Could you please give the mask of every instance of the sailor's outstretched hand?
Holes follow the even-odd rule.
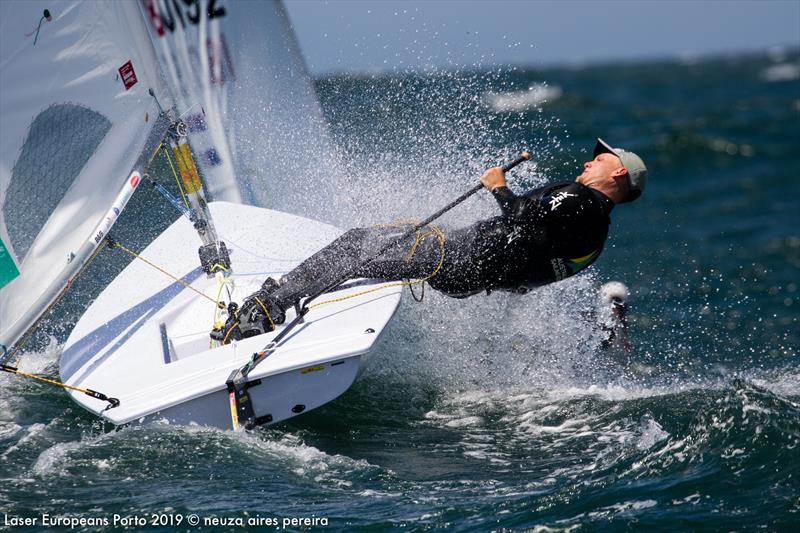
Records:
[[[506,186],[506,181],[502,167],[499,166],[490,168],[484,172],[480,179],[481,183],[490,191],[494,191],[495,188]]]

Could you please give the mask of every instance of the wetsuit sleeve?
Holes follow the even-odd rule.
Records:
[[[519,196],[515,194],[506,186],[495,188],[492,193],[499,205],[504,216],[517,220],[528,219],[535,216],[538,212],[542,212],[539,208],[539,202],[535,199],[528,196]]]

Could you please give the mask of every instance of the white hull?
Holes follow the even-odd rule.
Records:
[[[95,390],[120,400],[120,406],[105,411],[106,403],[75,391],[69,393],[78,404],[116,425],[164,420],[178,424],[195,424],[232,429],[231,409],[225,382],[232,371],[243,366],[254,352],[259,351],[281,330],[211,349],[208,335],[213,324],[214,304],[140,261],[134,261],[102,292],[79,321],[65,345],[60,362],[61,379],[69,385]],[[249,391],[256,414],[265,423],[276,423],[323,405],[346,391],[357,377],[364,355],[370,350],[396,310],[400,300],[400,288],[394,285],[361,295],[368,287],[358,286],[318,298],[318,302],[352,296],[311,310],[273,355],[269,356],[250,373],[248,381],[253,383]],[[220,235],[230,248],[236,284],[230,299],[239,303],[259,286],[266,276],[278,277],[336,237],[339,231],[331,226],[271,210],[220,202],[209,205]],[[197,256],[199,241],[189,221],[182,217],[144,250],[140,255],[183,279],[215,300],[219,292],[217,282],[201,273]],[[230,301],[223,289],[221,300]],[[289,312],[287,323],[295,316]]]
[[[324,369],[313,372],[304,372],[300,370],[289,371],[249,381],[254,384],[248,390],[257,417],[264,417],[264,425],[280,422],[321,406],[333,400],[349,389],[359,373],[362,356],[354,356],[323,365]],[[224,429],[232,429],[231,411],[229,401],[229,394],[223,385],[221,389],[145,416],[133,422],[138,423],[150,423],[155,422],[182,425],[191,425],[196,424]]]

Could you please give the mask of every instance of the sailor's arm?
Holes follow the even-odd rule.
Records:
[[[535,209],[536,201],[526,196],[518,196],[511,191],[507,186],[504,173],[501,167],[494,167],[489,169],[482,175],[480,179],[483,185],[490,191],[497,201],[504,215],[512,218],[519,219],[530,215],[531,211]]]

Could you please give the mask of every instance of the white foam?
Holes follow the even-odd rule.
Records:
[[[542,525],[537,525],[532,528],[532,533],[570,533],[577,530],[581,528],[581,524],[575,524],[570,526],[560,527],[554,527]]]
[[[458,428],[472,426],[479,426],[484,423],[484,419],[479,416],[466,416],[468,417],[459,418],[448,421],[445,425],[448,427]]]
[[[5,422],[0,425],[0,439],[4,439],[12,437],[18,434],[22,430],[22,426],[12,422]]]
[[[41,434],[46,429],[46,425],[41,423],[35,423],[25,428],[25,434],[14,444],[6,449],[1,456],[4,460],[11,454],[19,449],[34,438]]]
[[[539,108],[545,104],[559,99],[563,94],[563,89],[557,85],[550,86],[546,84],[535,84],[523,91],[514,91],[499,93],[489,92],[484,94],[482,98],[483,102],[494,112],[521,112]]]
[[[785,399],[791,398],[800,399],[800,372],[796,369],[784,370],[778,373],[771,373],[774,375],[756,374],[754,373],[747,378],[754,384],[771,392]]]
[[[384,498],[395,498],[403,496],[403,492],[388,492],[380,491],[372,489],[365,489],[357,494],[364,497],[381,499]]]
[[[681,505],[687,503],[692,505],[696,505],[700,501],[701,497],[700,493],[696,492],[684,498],[670,501],[672,505]]]
[[[652,448],[657,443],[669,437],[669,433],[663,430],[663,428],[654,420],[650,417],[647,417],[641,422],[640,427],[641,433],[636,446],[641,450],[646,450]]]
[[[19,369],[27,373],[38,374],[48,372],[54,369],[62,350],[62,345],[52,336],[48,345],[43,351],[33,352],[27,352],[23,353],[19,363]]]
[[[56,444],[42,451],[33,466],[33,472],[38,476],[55,475],[63,473],[68,463],[68,453],[81,447],[81,441],[75,442],[64,442]]]
[[[761,72],[762,79],[769,82],[775,82],[790,81],[800,79],[800,65],[791,63],[780,63],[768,67]]]
[[[97,469],[102,471],[107,470],[113,467],[116,462],[114,459],[108,458],[103,459],[97,459],[93,461]]]
[[[602,508],[614,511],[621,513],[633,510],[634,511],[654,507],[657,505],[657,501],[650,499],[645,500],[639,500],[627,501]]]
[[[362,459],[354,459],[338,454],[329,454],[315,447],[303,443],[298,436],[286,433],[270,432],[266,434],[257,432],[251,433],[240,432],[240,433],[225,432],[220,434],[248,448],[262,457],[265,455],[270,456],[273,462],[282,463],[287,470],[292,472],[299,477],[303,477],[311,479],[318,483],[331,484],[344,487],[351,486],[352,482],[348,478],[357,473],[376,469],[377,467]]]

